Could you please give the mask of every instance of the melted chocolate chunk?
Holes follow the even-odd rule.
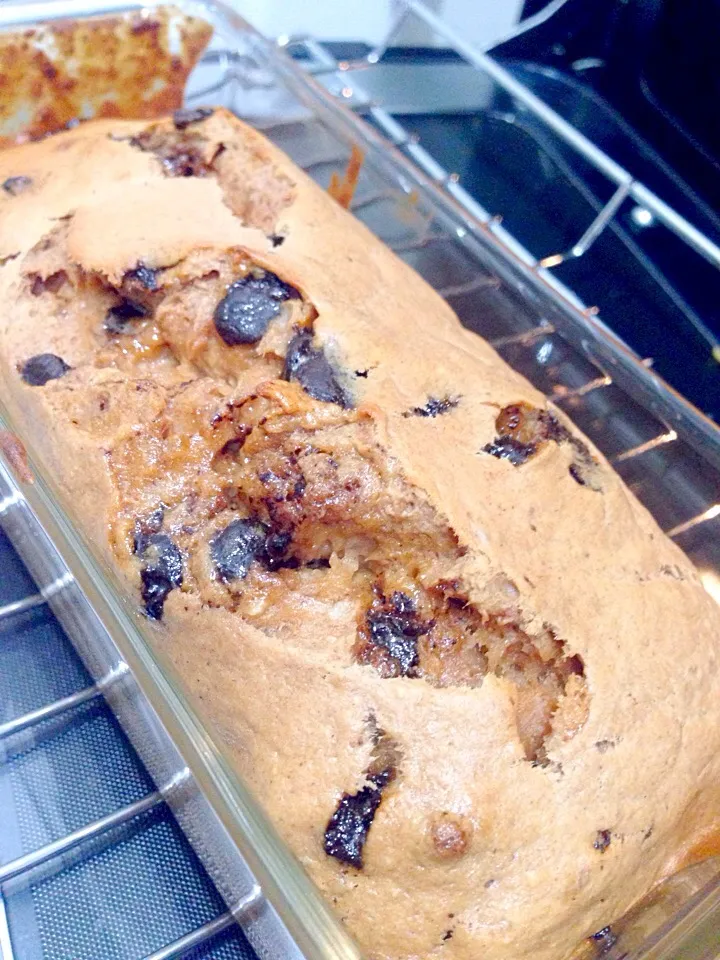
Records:
[[[306,329],[298,329],[288,346],[283,375],[285,380],[298,382],[309,395],[318,400],[335,403],[348,409],[352,405],[345,391],[338,381],[336,374],[321,348],[313,347],[313,332]]]
[[[452,398],[447,396],[441,399],[429,396],[425,405],[420,407],[414,407],[402,415],[406,417],[412,416],[429,417],[435,417],[443,414],[455,408],[459,403],[459,398]]]
[[[252,563],[264,553],[268,528],[259,521],[251,519],[239,519],[233,521],[210,540],[210,555],[220,580],[226,582],[246,577]]]
[[[127,332],[127,324],[131,321],[148,316],[148,310],[143,305],[129,299],[124,300],[110,308],[107,313],[103,325],[107,333],[114,334],[122,334]]]
[[[389,675],[396,676],[414,676],[419,662],[417,645],[418,637],[428,632],[429,626],[419,618],[414,603],[411,598],[399,591],[392,595],[389,609],[371,610],[366,619],[370,642],[372,646],[384,648],[389,655],[391,671]]]
[[[3,190],[8,194],[13,197],[17,196],[31,186],[33,182],[30,177],[22,175],[8,177],[2,184]]]
[[[136,553],[142,558],[143,568],[141,572],[142,588],[142,597],[147,615],[153,619],[158,620],[162,618],[165,601],[171,590],[182,585],[183,579],[183,565],[182,556],[178,547],[166,534],[157,533],[141,534],[135,538]]]
[[[262,559],[266,566],[271,570],[279,569],[288,565],[289,561],[285,560],[287,551],[292,541],[292,535],[288,532],[275,532],[268,534],[265,540],[263,556]]]
[[[72,368],[59,356],[49,353],[43,353],[32,357],[25,362],[20,369],[20,375],[24,382],[33,386],[42,386],[51,380],[60,378]]]
[[[536,452],[536,444],[532,443],[524,443],[508,435],[504,435],[498,437],[495,441],[487,444],[482,448],[484,452],[501,459],[506,459],[516,466],[523,464]]]
[[[593,845],[594,849],[602,853],[603,853],[607,850],[611,843],[611,831],[607,829],[598,830]]]
[[[163,522],[165,507],[162,503],[146,517],[140,517],[135,520],[133,535],[133,552],[136,554],[142,554],[148,541],[148,537],[152,534],[157,533],[161,528]]]
[[[578,438],[548,410],[538,409],[524,401],[508,405],[501,410],[496,420],[497,439],[483,448],[484,451],[498,457],[508,459],[516,466],[523,464],[547,441],[569,445],[573,452],[573,460],[568,469],[571,476],[578,484],[597,490],[601,489],[596,473],[597,464],[586,445]]]
[[[181,130],[185,129],[190,125],[205,120],[214,113],[214,109],[209,107],[198,107],[196,108],[185,108],[176,110],[173,114],[173,122],[176,129]]]
[[[362,853],[369,830],[382,799],[382,790],[394,777],[394,770],[390,768],[367,778],[370,784],[354,794],[343,794],[334,813],[329,822],[324,834],[324,849],[327,854],[358,869],[363,868]]]
[[[157,275],[158,271],[150,268],[141,262],[138,262],[137,266],[133,269],[125,273],[122,281],[130,283],[135,282],[145,289],[153,292],[158,290]]]
[[[227,345],[255,344],[264,336],[272,319],[279,314],[281,302],[290,299],[299,298],[299,293],[292,287],[285,283],[273,273],[265,272],[261,276],[249,275],[235,282],[229,287],[225,297],[218,304],[214,313],[214,321],[217,332]]]

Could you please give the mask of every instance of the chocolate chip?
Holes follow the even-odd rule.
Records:
[[[2,187],[5,192],[14,197],[20,194],[32,185],[33,181],[30,177],[22,175],[8,177],[3,183]]]
[[[137,266],[123,275],[123,282],[131,283],[135,282],[148,291],[156,291],[158,288],[157,275],[158,271],[150,268],[141,262],[138,262]]]
[[[277,569],[286,565],[285,558],[288,549],[292,541],[292,536],[290,532],[275,532],[268,534],[265,540],[263,560],[265,564],[270,570]]]
[[[270,234],[269,238],[274,249],[280,246],[284,243],[286,238],[282,235],[276,234]]]
[[[591,935],[589,939],[597,945],[598,951],[598,956],[602,956],[611,950],[618,940],[618,936],[612,931],[611,926],[608,925],[595,933]]]
[[[414,407],[402,415],[406,417],[412,416],[429,417],[435,417],[443,414],[456,407],[459,403],[459,398],[452,398],[448,396],[441,399],[429,396],[427,402],[422,407]]]
[[[451,939],[453,935],[453,931],[450,929],[445,932],[442,938],[443,941],[447,941]]]
[[[210,555],[220,580],[226,582],[246,577],[251,565],[264,551],[268,529],[266,525],[254,519],[239,519],[233,521],[210,540]]]
[[[297,381],[309,395],[318,400],[335,403],[345,408],[352,407],[351,402],[345,391],[339,383],[336,374],[321,348],[313,347],[313,332],[306,329],[298,329],[288,346],[283,374],[283,378],[289,381]]]
[[[124,299],[119,303],[110,308],[107,313],[104,322],[104,329],[111,334],[122,334],[127,332],[127,325],[130,321],[141,318],[146,317],[148,313],[148,309],[141,304],[129,299]]]
[[[162,503],[147,516],[136,518],[133,533],[133,552],[136,554],[142,554],[148,542],[149,535],[159,532],[163,522],[165,508]]]
[[[388,676],[414,676],[419,662],[417,643],[418,637],[428,632],[430,626],[419,618],[414,603],[411,598],[398,591],[391,596],[390,609],[371,610],[366,617],[370,646],[385,648],[391,661]]]
[[[272,319],[280,313],[280,303],[286,300],[299,297],[298,292],[272,273],[266,272],[259,276],[251,274],[233,283],[228,289],[226,295],[218,304],[214,313],[214,321],[217,332],[227,345],[255,344],[264,336]]]
[[[369,830],[382,799],[382,789],[394,778],[394,771],[388,769],[376,775],[369,777],[369,785],[354,794],[343,794],[329,822],[324,835],[324,849],[327,854],[358,869],[363,867],[362,853]]]
[[[369,370],[367,369],[363,369],[365,370],[356,370],[355,372],[355,376],[359,378],[367,379],[369,374]]]
[[[523,464],[536,452],[536,445],[533,443],[524,443],[510,436],[500,436],[493,442],[487,444],[482,448],[484,452],[501,459],[506,459],[516,466]]]
[[[141,572],[142,588],[142,596],[147,614],[151,618],[159,621],[162,617],[165,600],[171,590],[182,585],[183,579],[183,565],[182,556],[179,549],[169,536],[158,533],[136,535],[136,551],[143,561],[143,568]]]
[[[27,384],[34,386],[42,386],[51,380],[58,379],[72,368],[60,357],[51,353],[43,353],[30,358],[20,367],[20,375]]]
[[[209,107],[198,107],[196,108],[184,108],[176,110],[173,114],[173,122],[176,129],[180,130],[184,130],[190,125],[206,119],[214,113],[214,109]]]
[[[611,831],[607,829],[597,831],[596,837],[593,843],[593,848],[602,853],[603,853],[607,850],[611,843]]]

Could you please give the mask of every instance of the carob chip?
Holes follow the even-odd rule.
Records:
[[[127,325],[130,321],[148,316],[148,310],[143,305],[129,299],[124,299],[119,303],[110,308],[107,313],[104,322],[104,328],[108,333],[115,334],[122,334],[127,332]]]
[[[283,374],[283,378],[289,381],[297,381],[309,395],[318,400],[335,403],[347,409],[352,406],[349,397],[338,381],[336,374],[322,349],[313,346],[313,331],[305,329],[298,329],[288,345]]]
[[[408,596],[400,592],[395,592],[383,608],[369,611],[366,618],[370,647],[382,647],[389,656],[389,663],[385,665],[388,676],[413,676],[419,663],[418,638],[429,631],[430,625],[421,620],[417,613],[413,600]]]
[[[29,176],[19,175],[7,178],[2,185],[4,191],[12,196],[17,196],[32,185],[32,180]]]
[[[447,396],[441,399],[429,396],[427,402],[422,406],[416,406],[402,415],[406,417],[412,416],[429,417],[435,417],[443,414],[455,408],[459,403],[460,398],[456,397],[454,398]]]
[[[142,287],[149,291],[156,291],[158,288],[157,275],[158,271],[148,267],[140,261],[134,269],[124,273],[123,282],[136,282]]]
[[[343,794],[327,826],[324,836],[324,849],[327,855],[361,870],[363,866],[362,854],[369,830],[382,799],[382,790],[394,778],[395,772],[391,767],[368,777],[368,785],[354,794]]]
[[[206,119],[214,113],[214,109],[209,107],[199,107],[195,108],[184,108],[176,110],[173,114],[173,122],[176,129],[183,130],[192,124]]]
[[[246,577],[252,563],[264,553],[268,530],[267,526],[259,521],[251,519],[240,519],[233,521],[210,540],[210,556],[221,581],[226,582]]]
[[[281,280],[274,273],[266,272],[259,276],[251,274],[233,283],[228,289],[226,295],[218,304],[214,313],[214,321],[217,332],[227,345],[255,344],[264,336],[272,319],[279,314],[281,302],[290,299],[299,298],[299,292]]]
[[[141,572],[142,588],[142,597],[147,614],[151,618],[159,621],[162,617],[165,600],[171,590],[182,585],[183,579],[183,565],[181,551],[168,535],[160,533],[141,533],[135,537],[135,552],[142,558],[143,568]]]
[[[20,374],[23,381],[32,386],[42,386],[51,380],[58,379],[72,368],[60,357],[51,353],[43,353],[30,358],[20,367]]]

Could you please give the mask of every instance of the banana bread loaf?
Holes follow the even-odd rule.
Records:
[[[443,300],[267,141],[224,111],[201,109],[156,122],[98,121],[0,154],[0,354],[3,399],[23,417],[94,545],[127,577],[129,602],[150,621],[154,642],[285,838],[369,956],[386,960],[560,960],[639,898],[715,825],[720,805],[720,615],[690,565],[585,438],[480,338],[464,330]]]

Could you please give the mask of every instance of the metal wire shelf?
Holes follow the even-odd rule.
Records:
[[[94,855],[94,842],[121,827],[139,829],[147,813],[164,805],[171,794],[180,791],[190,776],[186,767],[164,786],[147,794],[143,797],[31,851],[0,865],[0,959],[14,960],[15,956],[5,902],[4,885],[73,852],[73,861]],[[48,720],[60,717],[80,706],[103,695],[103,691],[122,678],[128,671],[127,664],[121,663],[101,681],[6,721],[0,725],[0,741],[7,740]],[[255,886],[243,901],[237,903],[232,911],[227,911],[146,956],[142,960],[172,960],[183,957],[200,947],[209,943],[236,924],[260,903],[262,896],[259,886]],[[31,610],[47,603],[48,599],[74,583],[69,571],[37,592],[15,601],[0,606],[0,621],[4,626]],[[0,528],[5,514],[22,502],[16,493],[0,503]]]

